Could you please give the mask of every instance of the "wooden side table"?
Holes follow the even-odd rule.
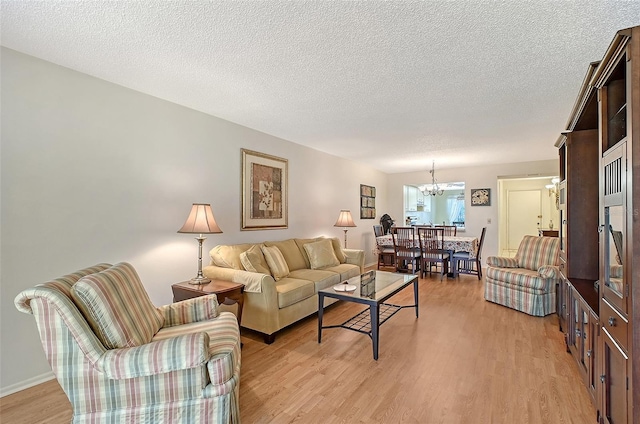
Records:
[[[210,283],[202,285],[192,284],[188,281],[181,282],[172,285],[173,296],[173,301],[176,302],[206,295],[212,294],[216,294],[220,304],[231,305],[238,304],[237,311],[237,319],[240,325],[242,316],[244,284],[220,280],[212,280]]]

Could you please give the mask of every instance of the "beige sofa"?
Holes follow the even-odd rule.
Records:
[[[241,326],[263,333],[266,344],[275,341],[275,332],[317,311],[318,307],[318,291],[364,273],[364,250],[342,249],[338,239],[320,237],[307,239],[289,239],[281,241],[269,241],[257,244],[220,245],[210,250],[211,264],[203,268],[203,274],[209,278],[237,282],[245,285],[244,302]],[[327,299],[326,304],[334,303]]]

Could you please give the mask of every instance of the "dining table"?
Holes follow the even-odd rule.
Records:
[[[470,259],[474,259],[476,255],[478,246],[478,238],[473,236],[469,237],[465,236],[444,236],[444,240],[443,249],[452,252],[468,252]],[[392,247],[394,246],[391,234],[375,237],[379,247]],[[415,239],[415,247],[419,247],[419,241],[416,234]]]

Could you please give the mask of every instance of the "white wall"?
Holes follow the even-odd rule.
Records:
[[[498,212],[499,208],[497,184],[498,177],[514,176],[523,177],[558,175],[559,161],[554,160],[481,166],[477,167],[442,169],[436,168],[436,177],[439,182],[465,182],[465,224],[466,234],[480,236],[482,228],[486,225],[487,229],[483,251],[483,260],[490,256],[498,255]],[[388,193],[387,203],[389,211],[380,211],[388,213],[396,221],[396,225],[403,225],[403,185],[417,185],[431,178],[426,166],[424,171],[389,175],[387,187]],[[491,206],[471,206],[470,199],[470,189],[491,188]]]
[[[7,394],[50,375],[33,317],[16,311],[12,300],[21,290],[96,263],[127,261],[135,266],[153,302],[158,305],[172,302],[171,284],[196,276],[197,243],[190,234],[177,234],[194,202],[211,203],[216,219],[224,234],[210,234],[205,243],[206,253],[216,244],[271,240],[322,235],[343,237],[342,229],[333,227],[340,209],[350,209],[358,227],[349,230],[349,247],[366,249],[369,264],[376,260],[371,252],[375,243],[371,227],[387,209],[386,175],[367,166],[344,160],[13,51],[1,48],[1,244],[0,283],[1,295],[0,394]],[[240,148],[246,148],[289,159],[289,228],[285,230],[240,231]],[[374,220],[359,220],[359,184],[376,186],[378,217]]]

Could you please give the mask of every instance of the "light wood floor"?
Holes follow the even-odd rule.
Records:
[[[342,329],[323,330],[323,343],[317,344],[317,318],[312,316],[279,333],[274,344],[266,346],[258,334],[243,330],[242,368],[240,397],[241,417],[243,423],[454,423],[541,423],[596,423],[596,414],[572,357],[566,352],[555,314],[540,319],[483,300],[482,283],[472,276],[462,276],[457,280],[422,279],[420,283],[420,317],[416,319],[413,309],[403,309],[381,327],[379,361],[373,361],[371,340],[365,335]],[[57,383],[52,381],[0,399],[0,423],[68,423],[71,416],[70,405]],[[325,325],[339,323],[360,310],[361,306],[340,302],[329,307],[325,315]],[[412,304],[412,289],[408,289],[392,298],[398,304]]]

